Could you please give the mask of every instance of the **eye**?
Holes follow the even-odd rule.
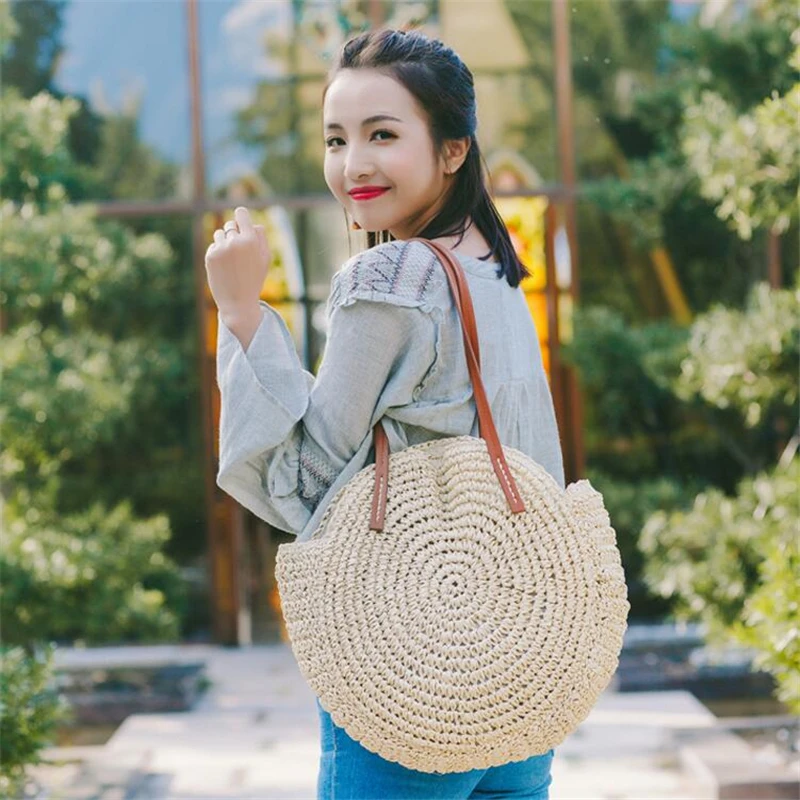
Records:
[[[376,130],[372,135],[372,139],[379,136],[383,136],[388,137],[384,139],[380,139],[380,141],[386,141],[390,139],[397,138],[395,134],[390,131],[381,129],[383,130]]]
[[[340,143],[345,143],[341,137],[331,137],[327,139],[325,143],[327,147],[331,148],[336,146]]]

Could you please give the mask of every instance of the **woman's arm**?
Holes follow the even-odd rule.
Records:
[[[317,378],[302,367],[289,332],[279,313],[265,303],[260,303],[263,317],[246,349],[220,317],[217,356],[217,381],[221,395],[218,485],[257,516],[285,532],[299,534],[340,472],[372,433],[372,425],[391,407],[411,403],[413,390],[422,382],[436,359],[436,326],[428,307],[351,298],[330,311],[329,335]]]
[[[219,319],[224,325],[240,342],[242,348],[246,351],[260,325],[263,318],[263,311],[259,301],[250,309],[240,311],[235,314],[219,314]]]

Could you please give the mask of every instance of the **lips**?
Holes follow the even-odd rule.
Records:
[[[389,189],[386,187],[363,187],[365,188],[354,189],[349,192],[349,194],[354,200],[361,201],[374,199],[386,193]]]

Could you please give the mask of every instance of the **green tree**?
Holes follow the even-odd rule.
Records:
[[[639,544],[642,528],[649,516],[657,510],[682,509],[706,486],[729,479],[731,454],[715,426],[708,419],[709,412],[686,403],[676,396],[671,385],[681,373],[681,364],[686,355],[690,332],[666,320],[631,326],[619,312],[603,307],[579,308],[574,318],[574,338],[562,351],[565,362],[575,367],[580,375],[585,414],[584,423],[588,478],[603,494],[617,537],[628,584],[632,618],[659,618],[671,608],[644,580],[644,560]],[[735,485],[735,475],[729,485]]]
[[[640,547],[645,558],[644,577],[652,592],[670,601],[677,617],[705,621],[712,641],[739,641],[756,649],[754,665],[771,671],[778,681],[778,697],[795,710],[800,710],[800,589],[800,539],[796,533],[800,514],[800,460],[796,455],[800,434],[797,422],[797,367],[800,356],[800,333],[796,324],[800,311],[800,278],[793,289],[771,290],[765,283],[753,286],[743,311],[716,306],[694,321],[679,374],[669,379],[676,397],[692,408],[705,407],[732,456],[732,473],[743,475],[731,492],[712,486],[698,494],[690,508],[656,510],[641,528]]]
[[[747,113],[739,115],[733,105],[717,91],[702,91],[699,102],[687,107],[681,146],[691,168],[700,177],[700,190],[703,197],[715,203],[717,215],[728,222],[740,238],[750,240],[755,229],[766,228],[779,234],[787,231],[798,215],[798,183],[800,179],[800,136],[797,129],[800,116],[800,78],[782,95],[777,90]],[[800,26],[791,33],[795,49],[788,63],[796,73],[800,73]]]
[[[580,195],[591,202],[578,201],[578,221],[582,298],[589,305],[606,305],[622,312],[627,318],[639,320],[660,315],[667,310],[645,248],[633,249],[624,219],[610,218],[603,204],[587,191],[587,185],[610,175],[617,180],[628,180],[631,162],[654,149],[652,134],[643,128],[633,111],[636,98],[642,93],[658,88],[663,30],[670,12],[667,0],[584,0],[569,7],[571,66],[574,90],[573,115],[575,160]],[[555,125],[556,88],[551,3],[506,0],[505,4],[527,49],[529,65],[525,72],[525,82],[531,86],[525,107],[528,121],[519,128],[519,150],[537,168],[545,181],[554,183],[559,179]]]
[[[4,85],[15,85],[24,97],[28,98],[50,88],[59,59],[64,52],[59,40],[62,24],[62,15],[66,4],[65,0],[28,0],[24,2],[3,0],[3,26],[6,32],[0,34],[6,46],[0,57],[0,67]]]
[[[754,666],[772,671],[778,682],[777,697],[795,711],[800,713],[800,539],[797,535],[797,521],[800,517],[800,460],[795,455],[796,441],[779,465],[742,481],[733,497],[713,488],[697,496],[691,509],[669,512],[660,509],[648,519],[642,531],[641,546],[647,557],[645,578],[655,592],[674,601],[674,612],[679,619],[704,621],[710,641],[719,643],[740,642],[757,650]]]
[[[7,798],[22,796],[26,782],[26,766],[41,763],[40,751],[51,741],[56,725],[69,719],[72,715],[67,701],[59,695],[52,684],[53,672],[53,648],[48,646],[32,654],[22,648],[2,646],[0,650],[0,738],[2,742],[2,757],[0,761],[0,796]]]
[[[695,118],[697,105],[706,92],[722,98],[738,113],[745,113],[774,93],[783,94],[795,83],[795,74],[788,60],[793,50],[791,35],[797,24],[797,6],[790,0],[759,0],[743,5],[741,14],[726,21],[707,22],[701,14],[685,24],[669,24],[663,27],[663,70],[656,87],[637,96],[632,114],[654,143],[649,152],[631,160],[630,178],[603,182],[589,194],[626,225],[642,246],[657,241],[665,242],[695,308],[703,310],[716,301],[740,307],[753,283],[765,278],[764,230],[752,241],[743,241],[718,219],[713,198],[702,190],[703,167],[685,155],[686,128]],[[785,239],[785,264],[796,263],[796,247],[791,236]],[[777,136],[791,136],[791,132],[778,129]],[[715,279],[724,273],[725,281]]]
[[[62,15],[67,4],[62,0],[0,0],[9,33],[0,36],[7,46],[0,56],[0,82],[5,87],[15,87],[23,98],[30,99],[43,90],[60,100],[66,97],[53,83],[58,63],[63,53],[60,37],[63,24]],[[97,153],[102,120],[90,107],[89,102],[84,97],[74,96],[79,108],[70,118],[68,135],[69,149],[74,158],[76,175],[74,181],[65,175],[63,181],[71,198],[76,201],[92,193],[92,185],[86,173],[79,178],[82,165],[92,165]]]
[[[729,444],[728,452],[746,474],[752,475],[774,463],[787,442],[796,423],[796,410],[798,397],[797,370],[800,339],[797,323],[800,306],[800,289],[772,290],[764,283],[753,286],[743,310],[728,309],[718,304],[696,320],[692,328],[680,374],[671,384],[676,396],[688,403],[700,402],[714,410],[713,422]]]
[[[121,280],[112,305],[98,306],[117,335],[135,333],[149,341],[146,367],[151,368],[131,395],[128,410],[119,423],[115,448],[100,446],[62,471],[63,496],[76,510],[98,497],[110,505],[129,498],[138,514],[168,513],[173,533],[166,548],[181,561],[204,557],[205,506],[203,496],[200,384],[191,216],[163,214],[122,218],[117,225],[103,226],[103,234],[122,252],[135,240],[140,258],[131,261],[123,256],[117,266]],[[187,171],[165,160],[139,137],[140,99],[130,97],[121,111],[97,114],[83,96],[65,96],[52,82],[59,53],[62,5],[36,0],[0,2],[8,32],[0,37],[8,44],[5,58],[0,55],[3,88],[15,91],[32,106],[23,114],[24,104],[4,124],[15,130],[8,137],[26,138],[26,125],[37,120],[37,138],[57,136],[63,147],[56,163],[35,153],[36,143],[30,143],[31,169],[42,201],[48,182],[62,187],[70,205],[93,200],[139,201],[185,196]],[[5,148],[0,159],[5,165],[4,195],[15,199],[32,190],[21,180],[13,149]],[[33,100],[39,90],[56,100],[68,101],[71,111],[65,129],[51,128],[52,114],[47,103]],[[196,606],[198,616],[188,624],[206,624],[201,606]],[[165,260],[157,275],[148,263]],[[106,269],[107,278],[115,282],[118,275]],[[39,175],[36,159],[43,165]]]
[[[592,0],[575,5],[570,16],[572,36],[572,69],[575,87],[576,155],[583,202],[578,205],[581,237],[581,270],[582,296],[587,303],[608,305],[622,311],[629,321],[641,322],[667,310],[651,295],[662,269],[670,264],[692,311],[700,312],[716,301],[740,307],[753,283],[766,278],[765,230],[758,230],[752,241],[743,241],[717,216],[714,199],[703,192],[701,176],[684,151],[686,125],[704,92],[712,92],[725,100],[736,115],[746,115],[774,93],[784,97],[796,81],[796,71],[788,61],[793,49],[791,36],[798,24],[797,6],[792,0],[761,0],[737,5],[738,14],[711,21],[703,13],[684,21],[670,19],[668,3]],[[553,107],[551,24],[548,4],[506,0],[525,42],[539,81],[538,86]],[[782,239],[785,283],[789,283],[798,259],[796,221]],[[768,135],[796,139],[796,124],[784,125],[785,116],[775,113],[774,120],[781,126]],[[541,139],[550,121],[533,124],[530,136]]]
[[[135,459],[118,455],[120,446],[135,442],[136,410],[148,404],[141,401],[173,381],[182,371],[180,351],[167,340],[152,336],[144,314],[130,299],[145,288],[155,296],[168,281],[173,255],[163,237],[153,234],[137,237],[116,222],[99,222],[91,206],[73,206],[61,178],[77,173],[67,145],[68,121],[79,105],[68,98],[60,102],[44,91],[26,101],[14,87],[2,87],[0,106],[4,123],[0,135],[0,221],[3,231],[0,254],[3,267],[2,396],[0,400],[0,432],[4,445],[0,460],[0,475],[10,531],[24,529],[23,534],[4,536],[0,556],[7,567],[13,565],[14,584],[4,581],[1,601],[8,630],[20,621],[20,586],[37,587],[37,565],[14,557],[15,546],[24,551],[38,540],[56,543],[44,554],[55,563],[80,562],[80,553],[115,529],[125,496],[113,496],[129,479]],[[127,526],[151,526],[154,535],[139,537],[150,542],[124,569],[137,573],[149,598],[146,607],[136,602],[137,582],[125,580],[116,600],[132,602],[142,613],[126,628],[114,627],[121,610],[105,606],[109,636],[136,635],[147,629],[155,638],[174,637],[184,593],[173,564],[157,555],[165,541],[163,519],[156,517],[145,522],[128,519]],[[79,635],[94,600],[115,578],[113,561],[85,587],[74,588],[75,635]],[[40,627],[17,626],[20,642],[57,635],[44,616]],[[6,4],[0,7],[0,30],[13,36],[15,23]],[[81,524],[85,508],[97,500],[108,511],[93,511],[93,525]],[[45,584],[50,579],[46,570],[41,575]],[[120,477],[109,480],[116,469]]]

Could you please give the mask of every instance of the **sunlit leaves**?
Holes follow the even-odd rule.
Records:
[[[161,334],[175,302],[175,256],[163,235],[147,233],[137,236],[121,222],[99,220],[93,206],[71,204],[63,182],[76,176],[67,138],[69,120],[76,107],[73,99],[60,101],[45,92],[25,100],[12,87],[4,87],[0,97],[3,124],[0,134],[0,254],[4,329],[0,337],[0,365],[3,375],[0,408],[0,475],[4,496],[4,534],[0,548],[3,576],[0,598],[4,642],[26,644],[51,638],[92,641],[167,639],[177,637],[184,586],[176,565],[161,552],[171,535],[166,514],[138,520],[132,502],[106,485],[117,480],[125,497],[136,496],[135,482],[142,476],[158,484],[162,476],[135,448],[148,434],[143,425],[164,423],[145,410],[166,408],[184,384],[188,368],[181,345]],[[126,473],[110,476],[107,464],[125,463]]]
[[[732,408],[739,413],[746,426],[752,428],[762,424],[772,410],[788,412],[796,405],[798,397],[797,367],[800,356],[800,331],[797,326],[800,315],[800,289],[772,290],[765,284],[757,284],[751,292],[744,311],[717,306],[699,318],[693,326],[686,358],[682,361],[680,378],[675,385],[676,393],[686,400],[697,394],[706,402],[721,409]]]
[[[755,229],[763,227],[778,233],[785,232],[798,213],[798,181],[800,177],[800,82],[782,97],[776,92],[749,113],[738,115],[728,102],[715,92],[703,92],[699,102],[686,108],[682,147],[691,167],[699,178],[702,195],[716,204],[716,212],[721,219],[727,220],[742,239],[751,239]]]
[[[3,756],[0,765],[0,797],[23,797],[26,779],[26,766],[40,763],[42,759],[39,751],[51,741],[56,725],[73,717],[68,701],[59,695],[53,683],[54,649],[50,644],[31,655],[23,647],[0,647],[0,717],[2,721],[2,742]]]
[[[172,561],[161,552],[170,537],[169,521],[164,514],[145,519],[135,519],[128,501],[109,509],[97,502],[79,514],[55,515],[12,502],[7,506],[5,539],[1,556],[4,579],[0,592],[0,613],[3,617],[4,639],[8,642],[31,642],[43,637],[63,641],[79,640],[91,644],[130,640],[159,641],[174,639],[179,634],[177,609],[166,606],[166,588],[173,602],[183,599],[181,579]]]
[[[699,494],[689,512],[655,512],[644,525],[640,545],[647,558],[645,576],[653,591],[676,602],[676,611],[681,618],[703,620],[715,641],[736,639],[759,650],[757,664],[774,672],[779,683],[779,696],[796,710],[800,710],[800,600],[800,461],[796,456],[786,464],[742,481],[735,496],[730,497],[715,489]]]

